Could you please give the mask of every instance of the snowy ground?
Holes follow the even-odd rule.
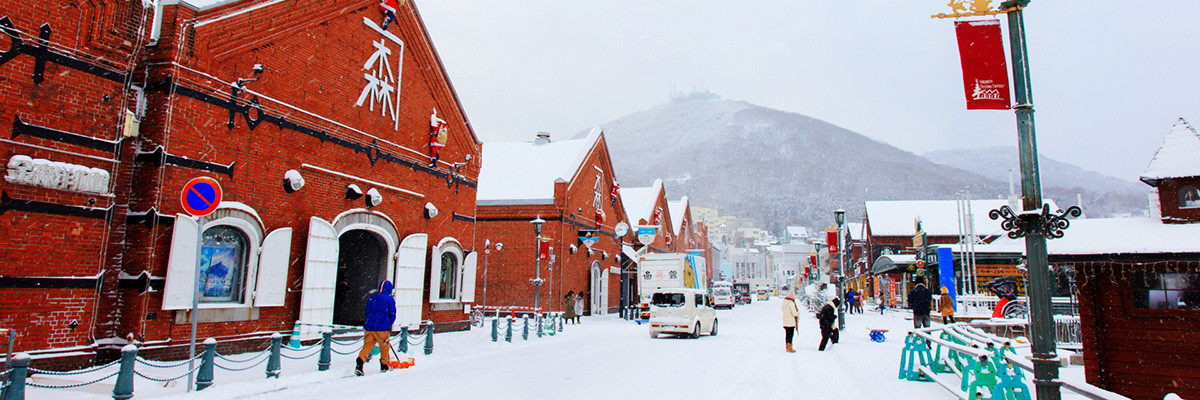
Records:
[[[513,343],[500,342],[490,342],[490,328],[436,335],[434,355],[424,356],[418,347],[409,353],[417,360],[413,368],[380,374],[375,360],[368,364],[366,377],[353,377],[354,355],[335,355],[331,370],[317,373],[315,357],[304,360],[284,360],[282,379],[263,379],[264,364],[245,372],[216,371],[215,385],[201,392],[185,393],[183,382],[166,388],[138,377],[135,381],[135,398],[206,399],[307,399],[474,398],[508,399],[545,398],[597,399],[618,398],[731,398],[754,399],[796,398],[815,399],[954,399],[951,394],[934,383],[902,381],[896,378],[904,334],[912,325],[903,311],[849,315],[842,341],[823,352],[816,351],[820,336],[816,320],[803,309],[794,354],[785,353],[780,322],[780,298],[718,311],[719,327],[718,337],[703,336],[697,340],[666,337],[651,340],[646,326],[608,316],[585,317],[581,325],[567,325],[558,336],[520,340],[520,330],[515,330]],[[114,377],[99,384],[71,390],[28,389],[27,399],[109,399]],[[890,329],[886,343],[870,342],[866,327]],[[169,372],[155,371],[155,375],[165,377],[187,372],[183,366]],[[1082,375],[1080,367],[1064,369],[1063,376]],[[343,353],[350,347],[334,346]]]

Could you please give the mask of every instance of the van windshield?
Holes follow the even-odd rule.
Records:
[[[685,295],[681,293],[654,293],[651,300],[653,305],[661,307],[682,307],[686,301]]]
[[[730,296],[730,293],[731,294],[729,290],[725,288],[719,288],[714,291],[714,295],[717,296]]]

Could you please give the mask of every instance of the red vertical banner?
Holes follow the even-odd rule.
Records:
[[[826,231],[827,235],[827,241],[829,252],[829,254],[836,254],[838,251],[838,236],[836,231]]]
[[[1002,110],[1010,108],[1009,85],[1008,75],[1002,35],[999,20],[980,20],[976,21],[956,21],[955,25],[962,66],[967,109],[991,109]]]
[[[538,256],[539,260],[548,260],[550,241],[545,239],[539,241],[538,252]]]

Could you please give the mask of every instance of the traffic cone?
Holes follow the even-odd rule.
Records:
[[[301,343],[299,339],[299,321],[294,326],[294,328],[290,336],[290,341],[289,339],[288,347],[295,349],[299,349],[301,347]]]

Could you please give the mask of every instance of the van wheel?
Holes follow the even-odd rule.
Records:
[[[714,319],[709,335],[712,336],[717,336],[718,332],[718,320]]]
[[[656,338],[658,337],[658,333],[656,332],[651,331],[649,334],[651,338]]]
[[[700,335],[700,327],[698,321],[695,326],[693,332],[690,337],[692,339],[698,339]]]

